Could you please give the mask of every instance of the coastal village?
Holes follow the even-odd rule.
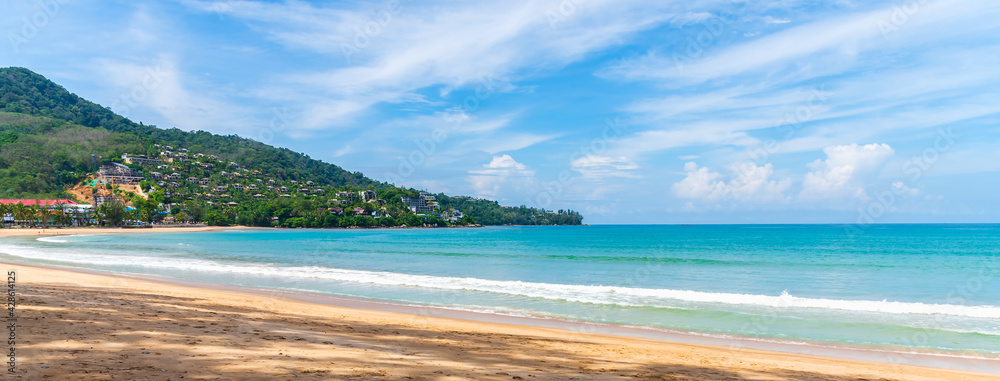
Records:
[[[245,203],[257,203],[283,199],[302,198],[322,202],[324,213],[336,216],[369,216],[374,219],[393,217],[393,208],[397,215],[408,212],[426,219],[431,218],[453,224],[464,222],[471,224],[462,211],[453,209],[443,210],[435,196],[422,191],[414,195],[397,196],[389,202],[372,189],[355,189],[324,186],[312,180],[302,181],[276,178],[232,161],[226,161],[215,155],[195,152],[167,145],[153,144],[158,155],[125,153],[104,163],[98,163],[94,157],[95,172],[90,174],[84,182],[67,191],[78,200],[62,199],[35,200],[31,199],[0,199],[5,225],[48,225],[52,215],[51,224],[79,226],[102,223],[94,213],[104,205],[122,205],[129,213],[136,210],[131,200],[156,198],[159,202],[155,218],[147,223],[176,224],[191,222],[172,210],[187,202],[200,201],[211,207],[236,208]],[[28,211],[16,212],[16,208],[36,210],[35,217],[26,217]],[[136,217],[131,224],[143,224]],[[400,214],[399,205],[406,209]],[[277,224],[278,217],[270,217]]]

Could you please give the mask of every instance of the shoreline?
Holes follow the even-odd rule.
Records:
[[[15,236],[45,236],[91,234],[122,234],[145,233],[181,233],[252,229],[285,231],[300,230],[398,230],[421,229],[453,229],[499,227],[565,226],[586,226],[584,225],[498,225],[494,226],[480,225],[466,225],[439,227],[433,226],[423,227],[411,226],[403,227],[399,226],[387,227],[380,226],[362,227],[355,226],[347,227],[299,228],[271,227],[245,226],[240,225],[226,226],[194,226],[172,225],[157,225],[151,228],[147,227],[51,227],[43,229],[38,227],[32,228],[0,228],[0,237]]]
[[[69,292],[76,288],[92,288],[96,282],[117,291],[130,293],[141,292],[158,296],[177,294],[197,294],[214,301],[219,297],[234,296],[243,301],[265,300],[274,305],[291,306],[298,310],[335,310],[334,316],[351,316],[355,318],[376,315],[393,323],[420,321],[434,325],[434,334],[455,333],[454,326],[474,327],[480,332],[507,332],[534,337],[572,341],[596,341],[628,347],[634,343],[666,348],[668,352],[677,354],[699,351],[721,358],[736,357],[755,364],[762,359],[794,358],[792,363],[782,363],[781,367],[835,363],[846,369],[862,368],[873,372],[864,375],[908,379],[923,379],[913,376],[939,372],[945,377],[956,379],[970,375],[970,379],[1000,379],[1000,362],[919,354],[907,354],[900,358],[898,353],[814,346],[789,347],[793,344],[765,343],[761,346],[743,344],[761,344],[736,339],[716,338],[685,333],[524,317],[399,304],[302,292],[266,289],[163,278],[145,279],[136,276],[54,266],[0,262],[18,271],[19,286],[24,287],[38,280],[27,277],[28,273],[47,273],[46,279],[61,279],[62,282],[46,281],[42,284],[63,283]],[[30,308],[30,302],[20,302],[19,310]],[[954,368],[954,364],[965,370],[947,370],[941,366]],[[370,338],[362,336],[353,338],[362,342]],[[321,314],[315,318],[326,318],[329,314]],[[892,362],[877,362],[879,357]],[[822,374],[828,374],[833,368],[823,370]],[[911,366],[897,360],[909,360]],[[968,371],[984,372],[976,376]],[[232,307],[224,303],[217,307]],[[912,363],[931,367],[916,367]]]
[[[118,228],[96,227],[83,227],[39,228],[8,228],[0,229],[0,237],[33,236],[85,235],[104,234],[125,234],[148,233],[181,233],[204,232],[241,229],[259,229],[255,227],[230,226],[226,227],[216,226],[171,226],[158,226],[150,228]]]

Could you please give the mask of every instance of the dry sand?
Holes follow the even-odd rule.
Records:
[[[621,379],[660,380],[853,380],[858,379],[945,380],[1000,380],[1000,376],[902,365],[863,362],[718,346],[699,345],[582,333],[564,330],[479,322],[314,304],[266,294],[196,287],[124,277],[5,263],[0,268],[16,271],[17,315],[17,380],[241,380],[264,379],[368,380],[598,380]]]

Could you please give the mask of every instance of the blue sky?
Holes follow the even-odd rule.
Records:
[[[396,185],[495,199],[505,204],[579,210],[589,223],[958,222],[1000,222],[996,188],[1000,185],[1000,3],[985,0],[951,1],[766,1],[381,1],[370,2],[10,0],[0,4],[0,66],[25,66],[67,87],[71,91],[146,124],[239,135],[292,149]]]

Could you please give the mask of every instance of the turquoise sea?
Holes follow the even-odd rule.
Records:
[[[856,227],[829,225],[588,226],[568,227],[500,227],[453,229],[333,230],[235,230],[201,233],[126,234],[12,238],[0,240],[0,260],[64,266],[265,288],[302,291],[456,309],[641,327],[758,340],[924,352],[970,357],[1000,358],[1000,225],[872,225]]]

